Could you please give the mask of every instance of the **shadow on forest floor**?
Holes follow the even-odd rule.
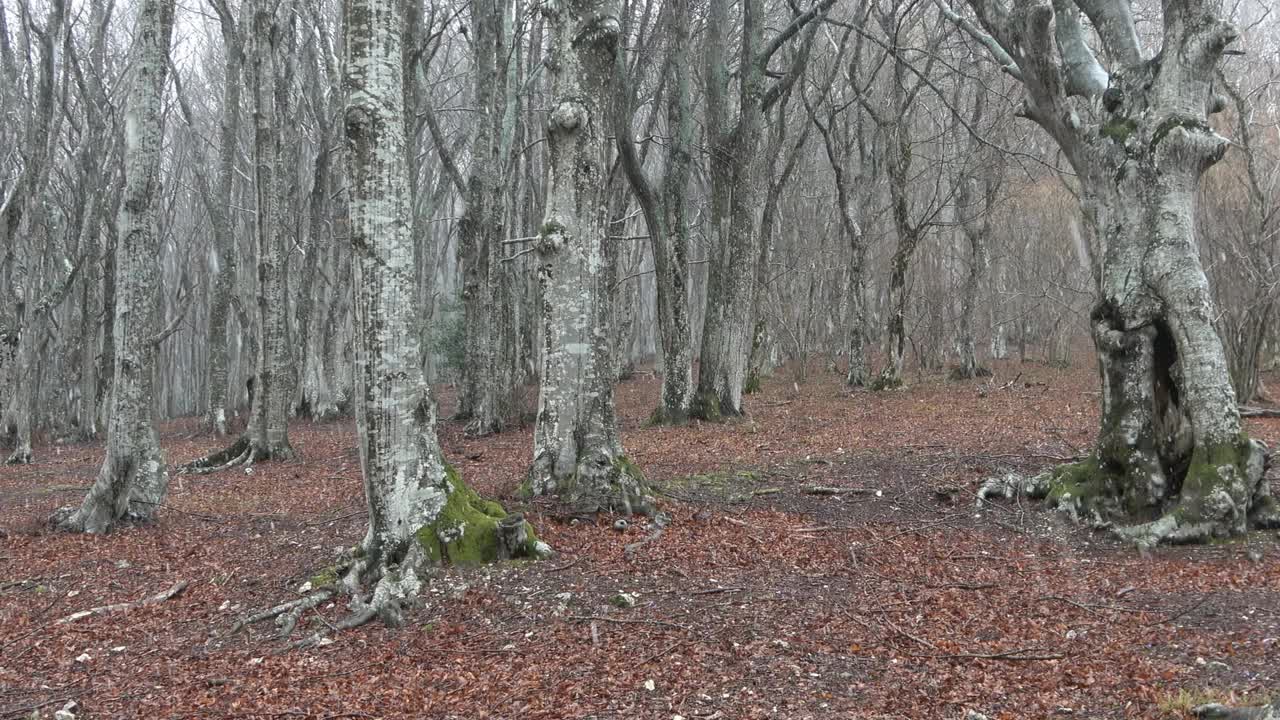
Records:
[[[962,718],[970,708],[993,718],[1179,718],[1180,709],[1208,699],[1254,699],[1280,684],[1280,550],[1274,534],[1202,548],[1162,548],[1143,555],[1029,505],[973,505],[980,479],[1005,468],[1029,471],[1088,448],[1097,418],[1096,374],[1090,365],[1071,370],[997,363],[995,377],[954,384],[929,375],[900,391],[848,393],[832,375],[814,373],[804,387],[778,377],[747,401],[750,419],[732,424],[645,428],[659,383],[640,373],[616,391],[628,452],[653,481],[673,522],[656,540],[625,550],[651,533],[644,520],[616,533],[610,519],[568,523],[547,505],[524,508],[559,556],[549,561],[444,572],[411,625],[394,632],[374,625],[337,635],[335,644],[287,652],[266,626],[228,635],[237,617],[289,597],[364,533],[359,465],[351,422],[291,427],[300,461],[176,479],[159,523],[98,538],[45,533],[39,523],[58,505],[77,502],[101,463],[100,445],[37,447],[36,465],[0,470],[0,720],[79,701],[83,718],[159,717],[670,718]],[[532,451],[529,428],[475,440],[447,422],[440,428],[446,451],[472,486],[509,504]],[[172,464],[184,462],[220,445],[186,420],[166,426],[164,444]],[[184,594],[160,604],[58,624],[75,611],[149,597],[183,580]],[[1272,443],[1280,437],[1280,420],[1253,420],[1250,431]],[[329,605],[302,619],[313,627],[343,616],[346,608]],[[635,596],[635,607],[616,608],[619,593]]]

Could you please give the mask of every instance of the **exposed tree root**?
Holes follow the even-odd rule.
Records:
[[[654,531],[642,539],[633,543],[629,544],[624,547],[624,556],[629,559],[643,546],[658,539],[664,532],[669,523],[669,516],[664,512],[656,512],[653,517]]]
[[[32,452],[30,444],[20,443],[12,452],[5,462],[9,465],[15,465],[30,464],[32,461]]]
[[[1139,481],[1093,455],[1080,462],[1056,466],[1029,478],[1013,473],[987,479],[977,493],[979,505],[990,500],[1023,497],[1047,500],[1051,506],[1081,523],[1109,531],[1119,538],[1146,548],[1160,544],[1201,543],[1217,538],[1243,534],[1250,529],[1280,528],[1280,507],[1271,496],[1265,476],[1266,448],[1259,442],[1245,439],[1239,443],[1196,449],[1175,490],[1165,487],[1166,481],[1158,466],[1132,465]],[[1140,481],[1152,477],[1145,486]]]
[[[232,627],[231,634],[237,634],[250,625],[270,619],[276,619],[277,624],[281,629],[280,637],[285,638],[292,632],[301,613],[318,605],[334,597],[334,590],[330,588],[324,588],[308,594],[301,598],[283,603],[256,613],[237,621]]]
[[[252,453],[252,446],[249,437],[245,434],[229,447],[185,464],[176,469],[178,474],[207,474],[214,473],[229,469],[249,461]]]
[[[1191,713],[1202,720],[1280,720],[1280,702],[1274,702],[1264,706],[1240,707],[1231,707],[1216,703],[1202,705],[1192,708]]]

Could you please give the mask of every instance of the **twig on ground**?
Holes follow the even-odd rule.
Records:
[[[690,629],[686,626],[664,621],[645,619],[635,619],[613,618],[601,616],[578,616],[564,616],[569,620],[574,620],[580,622],[589,622],[593,621],[606,622],[620,624],[646,624],[674,628],[687,631]]]
[[[717,587],[693,592],[691,595],[698,596],[722,593],[735,593],[744,591],[744,588],[740,587]]]
[[[1065,659],[1066,655],[1058,653],[1046,654],[1031,654],[1042,649],[1040,648],[1027,648],[1005,652],[987,654],[979,653],[963,653],[932,655],[922,654],[913,654],[909,657],[933,659],[969,659],[996,660],[1009,662],[1028,661],[1045,661]]]
[[[801,490],[804,494],[822,496],[836,496],[846,494],[870,494],[872,490],[865,488],[847,487],[849,488],[821,486],[807,486]]]
[[[664,532],[668,523],[664,518],[665,514],[659,513],[655,522],[655,527],[654,531],[644,538],[628,545],[624,546],[624,557],[630,559],[639,548],[658,539]]]
[[[1140,609],[1098,604],[1081,603],[1062,596],[1054,595],[1046,595],[1036,599],[1040,601],[1049,600],[1056,600],[1096,614],[1096,610],[1104,610],[1140,614],[1148,611]]]
[[[1147,623],[1145,627],[1152,627],[1168,623],[1180,618],[1192,612],[1202,606],[1210,599],[1211,595],[1206,593],[1200,600],[1180,611],[1174,614],[1153,622]]]
[[[182,580],[161,593],[134,602],[110,604],[96,607],[86,610],[77,612],[57,620],[54,624],[67,624],[88,617],[116,612],[132,610],[140,607],[158,604],[174,597],[184,591],[189,584],[187,580]]]

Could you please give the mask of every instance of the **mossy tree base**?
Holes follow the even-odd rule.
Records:
[[[967,367],[963,366],[959,366],[952,369],[948,376],[949,381],[960,381],[978,378],[985,378],[994,376],[992,371],[986,367],[980,366]]]
[[[593,458],[579,458],[573,473],[557,475],[555,467],[545,458],[536,459],[518,493],[520,497],[553,496],[568,504],[576,513],[589,515],[604,512],[613,512],[628,515],[652,515],[655,509],[655,501],[639,468],[623,454],[612,458],[601,454]]]
[[[687,424],[690,419],[690,412],[686,410],[663,407],[657,407],[650,415],[647,421],[647,425],[652,427],[663,426],[682,426]]]
[[[904,384],[900,376],[891,369],[886,369],[877,376],[869,385],[869,389],[876,392],[901,388]]]
[[[464,483],[453,468],[447,469],[448,492],[444,506],[434,521],[420,528],[415,535],[426,562],[432,565],[476,566],[513,558],[545,558],[551,555],[551,548],[539,540],[532,527],[521,514],[509,514],[499,503],[483,498]]]
[[[453,468],[445,465],[443,501],[433,513],[434,519],[414,532],[407,549],[395,556],[383,554],[375,560],[371,551],[372,538],[368,536],[338,563],[322,569],[309,578],[310,590],[305,596],[249,616],[236,623],[235,630],[263,620],[277,618],[281,638],[288,638],[303,612],[342,593],[351,596],[352,614],[329,629],[350,629],[378,617],[393,628],[404,624],[404,610],[418,602],[425,579],[443,566],[471,567],[518,558],[544,559],[553,556],[551,548],[539,539],[530,524],[518,513],[507,513],[500,504],[483,498],[465,484]],[[297,642],[297,646],[312,646],[326,635],[324,630]],[[366,598],[362,588],[373,587]]]
[[[1175,483],[1152,482],[1152,474],[1140,462],[1123,464],[1099,459],[1096,453],[1079,462],[1057,466],[1028,479],[1010,477],[988,480],[978,494],[981,499],[1021,494],[1044,501],[1081,523],[1112,530],[1118,536],[1142,545],[1193,543],[1241,535],[1252,529],[1280,528],[1280,508],[1270,494],[1265,475],[1267,456],[1265,445],[1242,435],[1238,441],[1194,449],[1189,463]],[[1164,489],[1162,494],[1153,495],[1153,491]]]

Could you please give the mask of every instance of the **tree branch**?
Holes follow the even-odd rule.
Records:
[[[466,183],[457,165],[452,153],[448,149],[447,141],[438,122],[434,111],[429,102],[424,100],[422,104],[424,118],[446,173],[460,194],[464,196],[467,194]]]
[[[1070,0],[1054,0],[1055,21],[1055,36],[1064,67],[1064,84],[1068,95],[1089,97],[1100,96],[1108,87],[1109,77],[1096,58],[1088,44],[1079,21],[1079,11]]]
[[[756,57],[755,62],[762,72],[766,70],[769,62],[778,49],[820,14],[824,13],[834,4],[835,0],[822,0],[807,11],[795,17],[790,24],[776,35],[761,51]]]
[[[1075,0],[1075,4],[1090,20],[1102,41],[1105,52],[1113,64],[1134,65],[1142,61],[1141,48],[1128,0]]]

